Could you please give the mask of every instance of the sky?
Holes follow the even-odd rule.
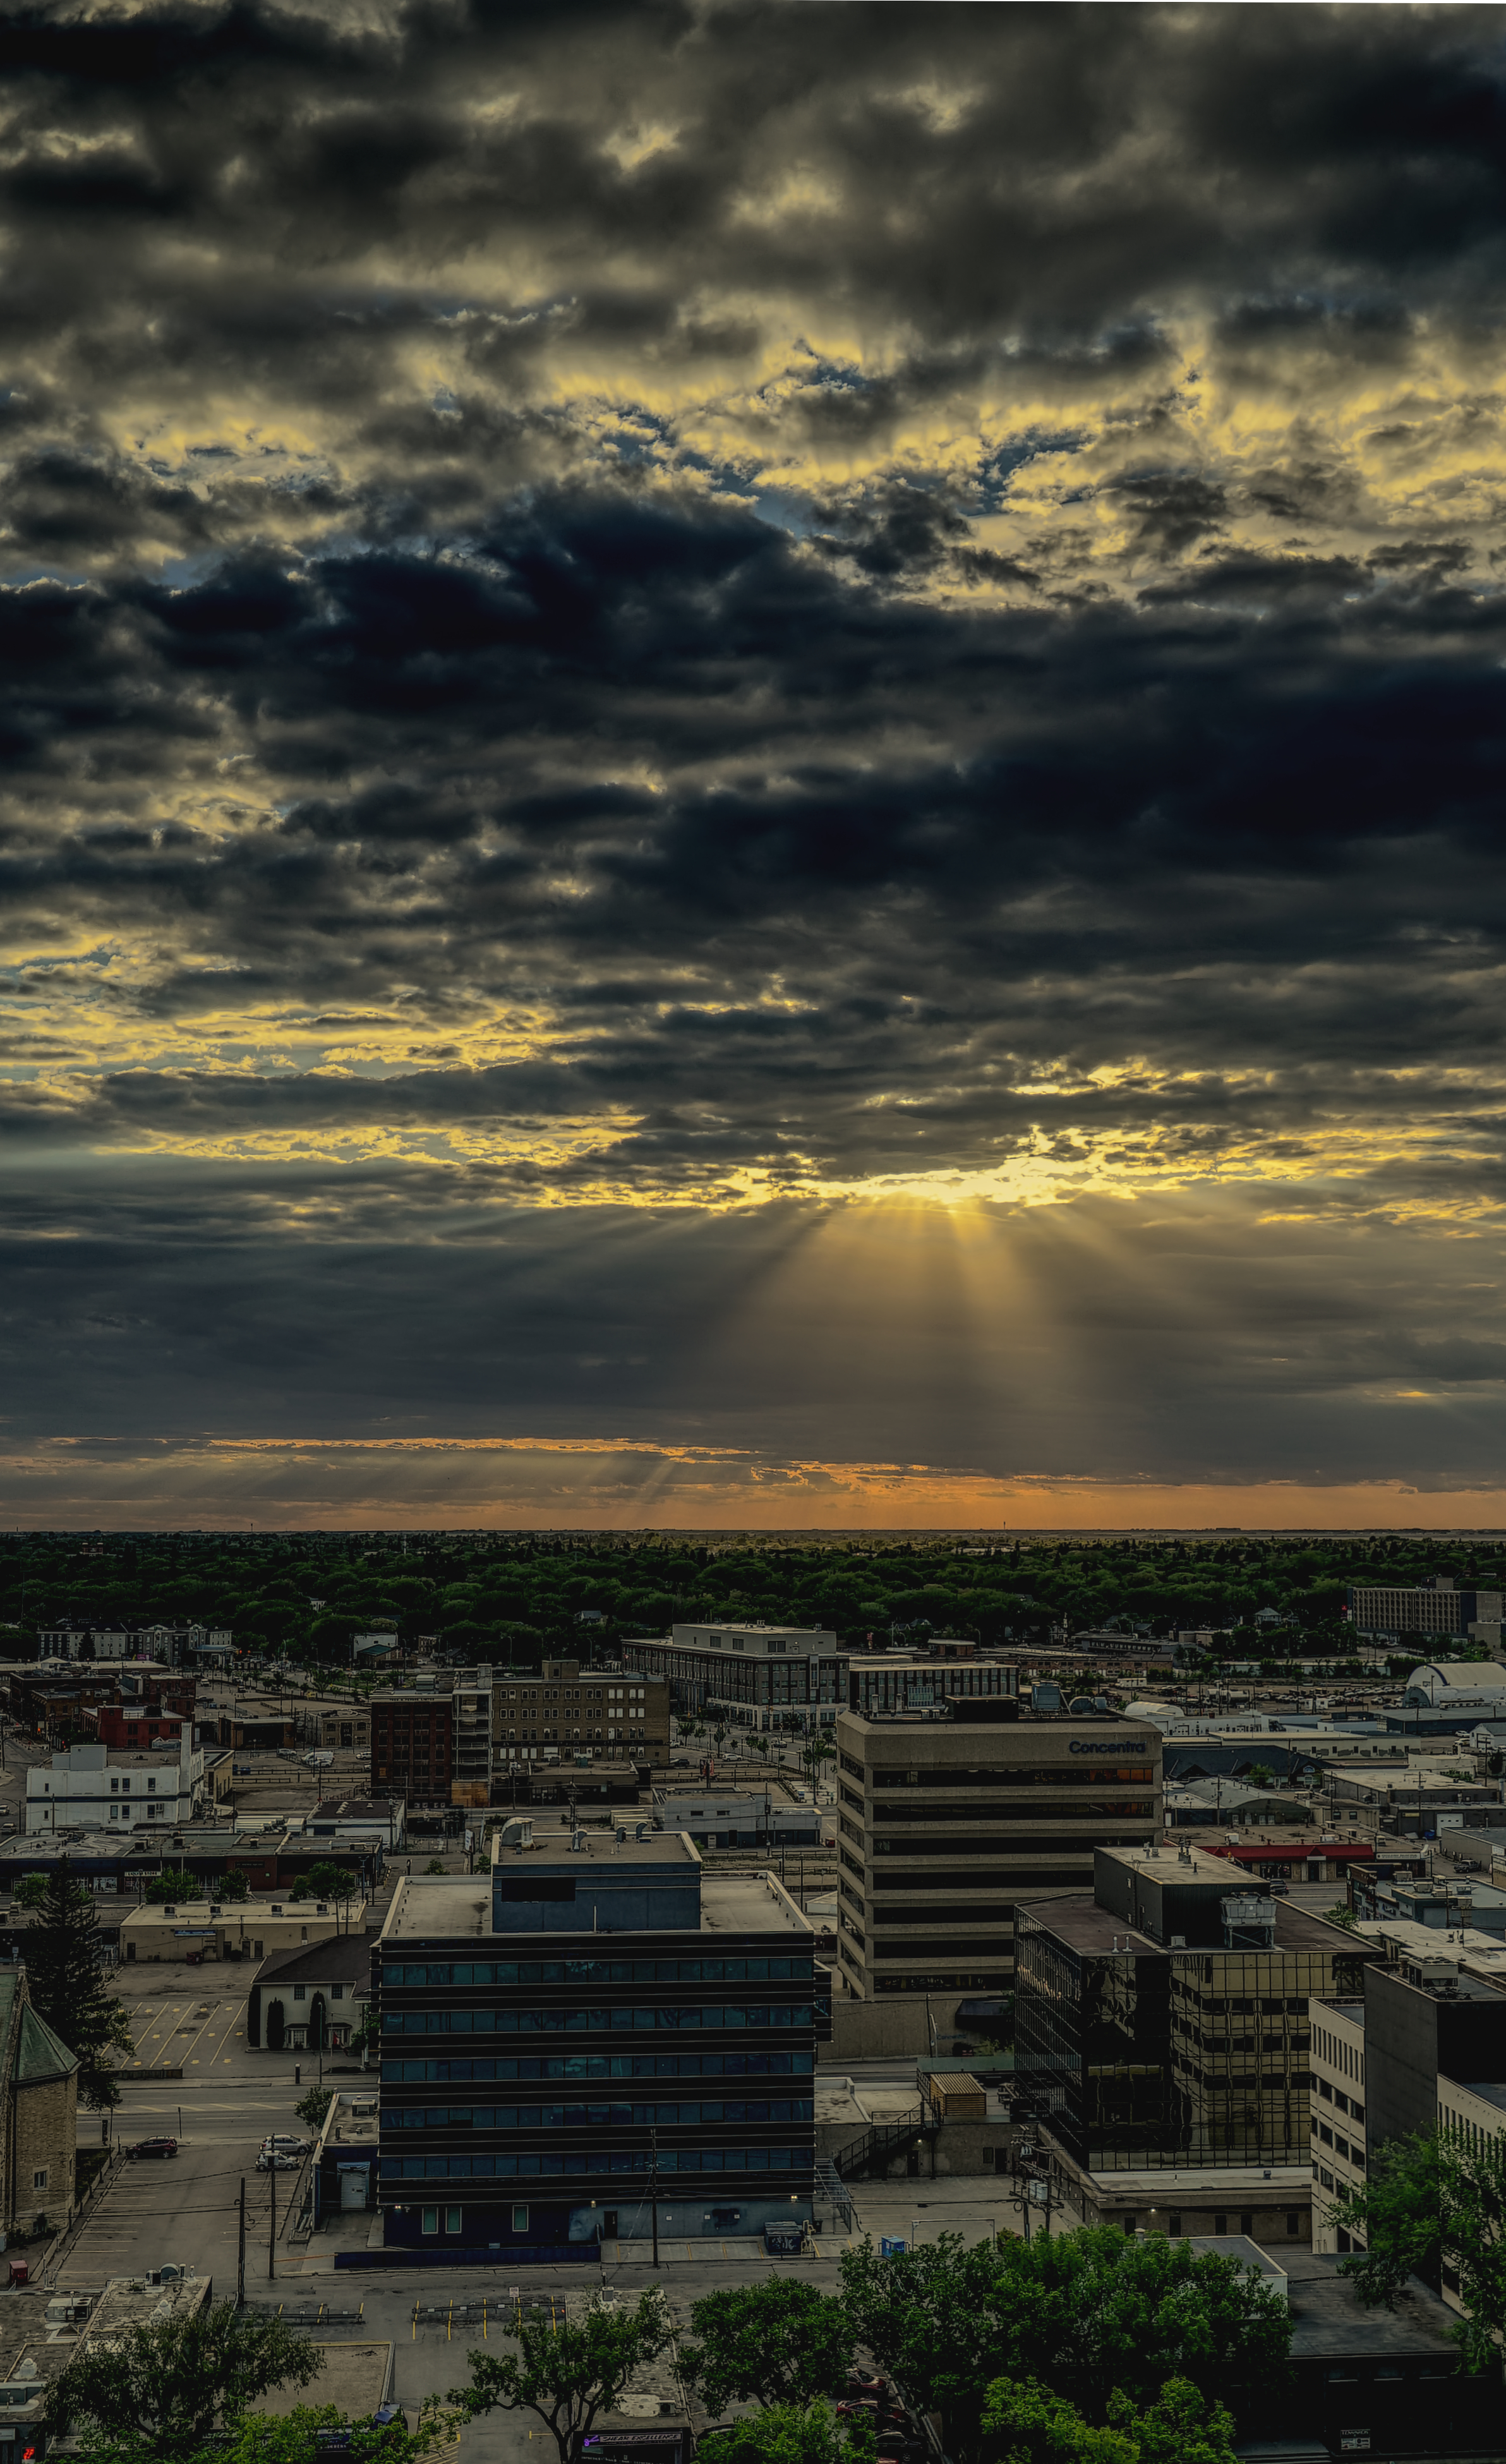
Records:
[[[1495,8],[343,5],[0,5],[0,1519],[26,1526],[382,1524],[735,1527],[1506,1526],[1502,969],[1506,618],[1506,13]]]

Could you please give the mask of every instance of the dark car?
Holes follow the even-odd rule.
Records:
[[[148,2138],[127,2145],[125,2152],[129,2158],[175,2158],[178,2152],[178,2144],[175,2138],[168,2136]]]

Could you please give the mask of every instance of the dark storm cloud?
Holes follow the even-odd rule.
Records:
[[[393,1405],[419,1425],[439,1392],[562,1434],[595,1409],[682,1418],[699,1377],[787,1447],[906,1453],[925,1402],[926,1314],[897,1314],[886,1399],[818,1339],[826,1416],[759,1295],[823,1218],[776,1202],[765,1225],[662,1222],[651,1204],[1018,1167],[1051,1189],[1286,1176],[1321,1234],[1256,1228],[1252,1199],[1167,1231],[1078,1203],[1076,1239],[1014,1217],[1000,1256],[1048,1292],[1053,1369],[1025,1314],[943,1385],[972,1399],[924,1449],[1019,1470],[997,1429],[1018,1411],[1052,1466],[1215,1463],[1232,1479],[1302,1453],[1304,1477],[1413,1460],[1440,1482],[1480,1468],[1501,1336],[1491,1297],[1461,1334],[1458,1272],[1502,1202],[1501,812],[1506,428],[1497,329],[1506,212],[1500,11],[584,8],[435,4],[386,12],[176,6],[0,9],[8,108],[0,569],[0,919],[6,934],[0,1130],[16,1169],[66,1175],[79,1146],[178,1156],[74,1187],[77,1240],[17,1236],[18,1306],[69,1363],[54,1400],[82,1424],[90,1397],[237,1391],[263,1428],[320,1389],[342,1427],[364,1424],[374,1326],[402,1320]],[[1455,1396],[1425,1440],[1370,1388],[1390,1378]],[[340,1155],[285,1208],[259,1155]],[[204,1254],[144,1228],[164,1171]],[[1119,1246],[1100,1326],[1090,1254],[1111,1221]],[[1078,1342],[1107,1346],[1109,1404],[1074,1363]],[[580,1354],[620,1366],[548,1381],[578,1322]],[[1134,1307],[1184,1272],[1199,1309]],[[568,1203],[541,1229],[506,1210],[545,1191]],[[1205,1331],[1222,1309],[1236,1331],[1225,1380]],[[467,1337],[499,1273],[495,1345]],[[1413,1218],[1459,1241],[1438,1265]]]

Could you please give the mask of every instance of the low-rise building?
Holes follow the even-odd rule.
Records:
[[[620,1647],[624,1667],[629,1673],[662,1680],[667,1685],[673,1711],[687,1721],[766,1731],[780,1730],[808,1733],[832,1723],[847,1700],[847,1655],[831,1631],[743,1623],[688,1622],[675,1622],[670,1637],[625,1639]]]
[[[377,2209],[380,2155],[380,2114],[378,2083],[375,2075],[368,2086],[334,2092],[316,2146],[312,2167],[314,2227],[316,2231],[352,2213]]]
[[[33,2009],[25,1969],[0,1969],[0,2079],[4,2091],[0,2111],[4,2136],[0,2145],[0,2210],[7,2232],[22,2226],[34,2230],[40,2219],[56,2228],[67,2223],[75,2211],[77,2059]]]
[[[176,1745],[155,1752],[112,1751],[105,1744],[76,1745],[53,1754],[49,1764],[30,1767],[27,1771],[26,1826],[28,1834],[53,1836],[119,1824],[128,1826],[142,1820],[168,1831],[191,1820],[203,1798],[206,1756],[181,1734]]]
[[[139,1907],[120,1921],[121,1955],[126,1962],[209,1961],[228,1958],[258,1960],[343,1933],[359,1936],[363,1925],[364,1903],[338,1905],[310,1898],[217,1903],[206,1900]]]
[[[405,1806],[402,1797],[331,1796],[321,1800],[305,1821],[305,1832],[310,1838],[347,1841],[377,1839],[388,1852],[403,1848],[405,1838]]]
[[[346,2050],[359,2031],[370,1992],[371,1937],[361,1930],[333,1935],[268,1955],[257,1969],[247,1997],[246,2041],[249,2049],[291,2052]]]
[[[371,1716],[368,1706],[346,1704],[329,1705],[316,1703],[299,1707],[295,1716],[295,1742],[319,1749],[369,1756],[371,1741]]]
[[[655,1793],[653,1819],[656,1829],[688,1835],[698,1847],[818,1846],[823,1825],[818,1809],[814,1804],[795,1804],[771,1792],[732,1789],[714,1783],[695,1791],[668,1790]]]

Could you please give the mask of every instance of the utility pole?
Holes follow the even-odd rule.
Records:
[[[268,2277],[270,2281],[275,2279],[275,2187],[277,2164],[277,2152],[275,2146],[269,2153],[269,2178],[271,2197],[270,2215]]]
[[[245,2306],[246,2211],[246,2181],[242,2176],[239,2187],[239,2206],[236,2310]]]

